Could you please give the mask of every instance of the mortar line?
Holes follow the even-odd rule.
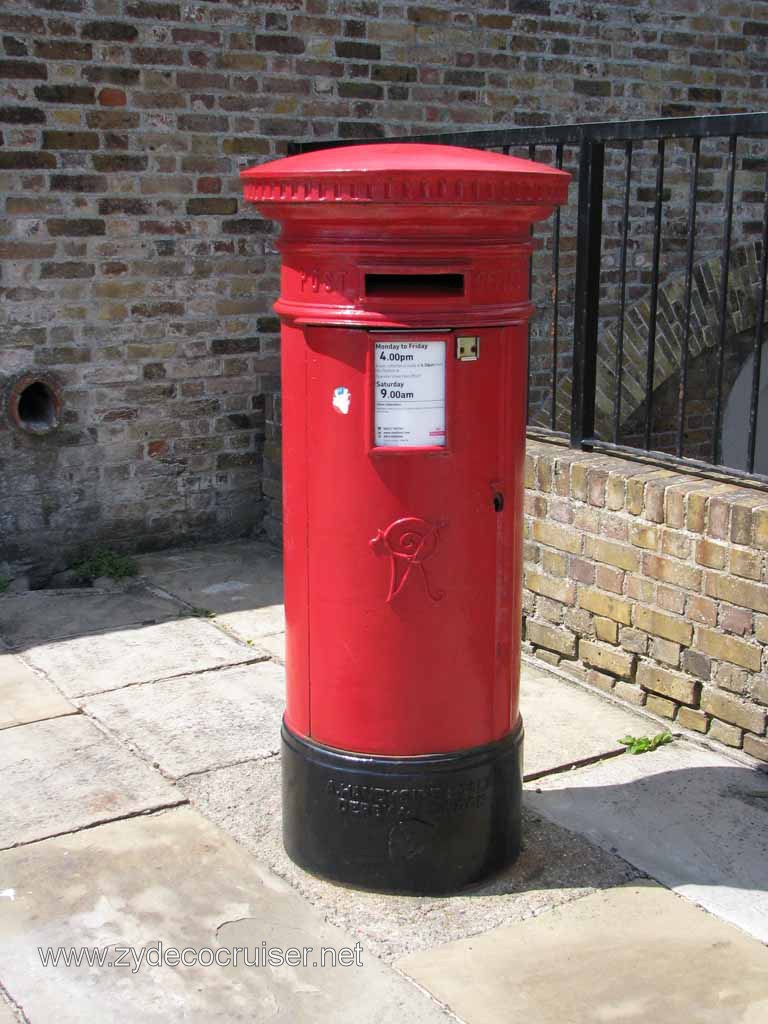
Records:
[[[172,802],[161,804],[148,808],[98,820],[84,825],[25,841],[18,842],[6,847],[0,848],[0,854],[23,848],[57,838],[69,835],[74,835],[84,831],[88,831],[111,823],[149,816],[182,806],[189,806],[190,802],[186,797]]]

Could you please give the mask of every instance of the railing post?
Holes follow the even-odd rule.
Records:
[[[604,144],[583,136],[580,150],[574,324],[572,403],[571,418],[571,447],[584,448],[594,436],[595,418],[596,367],[600,290],[600,260],[601,252],[604,163]]]

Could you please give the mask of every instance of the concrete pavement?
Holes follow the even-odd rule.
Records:
[[[527,665],[523,680],[527,782],[525,851],[515,866],[471,891],[447,898],[391,897],[347,890],[307,875],[288,861],[281,847],[278,736],[282,702],[284,641],[279,556],[259,543],[238,542],[153,554],[141,560],[141,575],[122,586],[0,596],[0,1022],[94,1021],[333,1021],[503,1021],[522,1013],[533,1024],[647,1020],[753,1024],[768,1017],[768,867],[768,774],[681,738],[654,753],[631,758],[616,741],[627,732],[651,735],[661,727],[646,716]],[[261,945],[361,949],[362,966],[151,965],[159,947],[233,951]],[[42,965],[37,947],[107,949],[105,964]],[[146,951],[140,969],[107,965],[120,947]]]

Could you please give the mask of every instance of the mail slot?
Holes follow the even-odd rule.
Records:
[[[326,150],[278,160],[243,172],[245,195],[267,217],[280,221],[282,368],[287,703],[282,735],[284,844],[290,856],[307,870],[350,885],[393,892],[448,892],[476,882],[515,859],[521,842],[522,726],[518,704],[521,604],[521,545],[529,303],[530,227],[567,199],[567,173],[494,153],[424,144],[376,144]]]

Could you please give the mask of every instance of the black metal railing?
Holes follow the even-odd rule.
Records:
[[[500,151],[542,160],[573,172],[578,188],[578,202],[558,211],[543,231],[532,280],[539,311],[529,335],[529,431],[578,447],[644,458],[678,468],[723,473],[763,485],[768,481],[768,359],[764,359],[768,241],[768,112],[650,120],[466,131],[390,138],[381,141],[427,142]],[[350,139],[293,144],[291,152],[354,144]]]

